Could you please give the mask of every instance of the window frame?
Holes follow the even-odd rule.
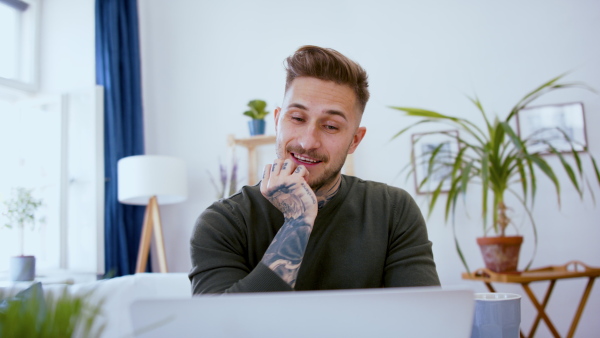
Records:
[[[21,23],[21,30],[22,34],[19,45],[20,51],[19,57],[24,60],[20,67],[21,78],[15,79],[0,76],[0,86],[12,89],[29,92],[37,92],[39,89],[39,69],[40,57],[39,53],[40,49],[41,7],[41,0],[0,0],[0,6],[8,6],[23,12]]]

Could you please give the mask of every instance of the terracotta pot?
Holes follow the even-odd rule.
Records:
[[[513,272],[517,271],[520,248],[523,241],[523,236],[506,236],[504,237],[481,237],[477,238],[477,242],[480,247],[484,260],[486,268],[498,273],[507,272]]]

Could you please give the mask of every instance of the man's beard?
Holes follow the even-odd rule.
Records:
[[[331,163],[331,167],[327,169],[318,177],[311,177],[314,173],[309,173],[308,181],[309,185],[313,191],[317,191],[323,187],[335,181],[345,163],[346,157],[342,157]],[[304,155],[308,157],[322,161],[323,164],[328,163],[331,158],[327,156],[316,153],[312,151],[304,151],[302,148],[289,146],[284,150],[288,153],[293,153],[299,155]],[[277,143],[276,149],[278,158],[283,159],[286,153],[281,153],[281,149]],[[351,148],[349,144],[348,149]]]
[[[345,162],[345,158],[341,158],[341,160],[338,160],[337,163],[332,163],[331,167],[323,172],[319,178],[318,176],[314,182],[309,182],[309,186],[310,186],[312,190],[316,192],[324,186],[329,184],[333,182],[337,177],[341,171],[342,168]],[[309,178],[310,181],[310,175]]]

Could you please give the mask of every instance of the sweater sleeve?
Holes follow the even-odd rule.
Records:
[[[290,286],[267,267],[260,262],[255,266],[251,266],[247,258],[245,233],[234,213],[223,203],[217,202],[202,213],[196,222],[191,239],[191,256],[192,268],[189,274],[193,294],[214,293],[283,291],[291,290]]]
[[[429,240],[425,221],[418,206],[412,197],[405,190],[400,190],[400,194],[395,206],[395,223],[391,233],[388,256],[386,262],[384,283],[386,287],[425,286],[440,286],[432,251],[432,244]]]

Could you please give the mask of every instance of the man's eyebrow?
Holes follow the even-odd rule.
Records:
[[[346,113],[345,115],[342,111],[334,110],[328,110],[324,113],[331,115],[337,115],[341,117],[345,120],[347,121]],[[303,110],[309,110],[305,106],[299,103],[290,103],[292,104],[288,105],[288,108],[297,108]]]
[[[324,113],[331,115],[337,115],[343,118],[343,119],[347,121],[346,113],[345,115],[343,112],[336,110],[328,110]]]
[[[288,108],[298,108],[304,110],[308,110],[304,105],[297,103],[290,103],[292,104],[288,105]]]

